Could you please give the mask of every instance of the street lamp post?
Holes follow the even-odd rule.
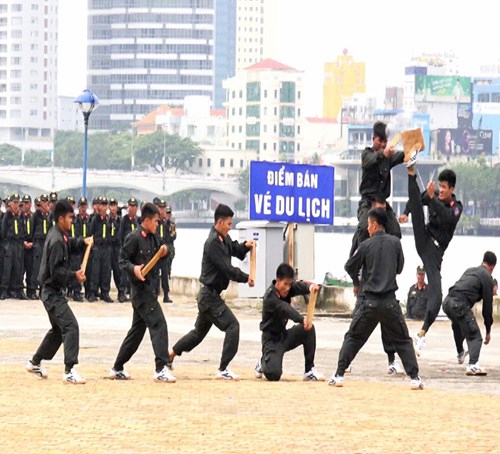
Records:
[[[89,89],[85,89],[80,95],[75,98],[74,103],[77,104],[78,109],[82,112],[84,120],[84,139],[83,162],[83,171],[82,194],[83,197],[86,197],[86,184],[87,162],[88,122],[90,115],[99,105],[99,101],[96,95]]]

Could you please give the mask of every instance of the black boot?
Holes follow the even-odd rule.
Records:
[[[73,301],[78,302],[83,302],[83,298],[79,291],[74,291],[73,296]]]
[[[89,292],[87,299],[88,302],[92,303],[97,301],[97,299],[94,293],[93,292]]]
[[[103,292],[101,296],[101,299],[106,302],[108,303],[112,303],[115,301],[110,297],[109,293],[105,293]]]
[[[22,290],[16,293],[16,298],[20,300],[27,300],[28,298],[25,293],[24,290]]]
[[[1,291],[0,296],[0,300],[6,300],[8,297],[7,292],[5,291]]]
[[[166,303],[171,303],[173,302],[170,298],[167,292],[166,294],[164,294],[163,302]]]

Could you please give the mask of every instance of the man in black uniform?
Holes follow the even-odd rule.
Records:
[[[55,192],[51,192],[48,197],[49,203],[48,202],[49,221],[50,227],[54,226],[56,224],[53,213],[54,211],[55,204],[57,203],[58,199],[58,194]]]
[[[113,367],[110,371],[109,377],[113,379],[129,379],[130,375],[124,370],[124,364],[128,362],[139,347],[147,327],[149,331],[155,356],[156,367],[154,377],[156,382],[171,383],[177,381],[167,367],[169,361],[168,344],[168,329],[164,314],[158,302],[155,286],[157,271],[156,265],[144,278],[141,273],[141,269],[148,263],[161,247],[163,257],[167,254],[166,246],[160,246],[156,232],[158,224],[158,209],[153,203],[145,203],[142,212],[142,226],[126,237],[125,242],[121,250],[120,265],[123,273],[128,273],[130,278],[133,313],[132,325],[121,346]]]
[[[40,361],[52,359],[62,344],[64,344],[64,357],[65,371],[62,378],[65,383],[78,384],[85,384],[85,379],[81,377],[74,367],[78,363],[79,343],[79,326],[65,296],[65,289],[70,279],[75,278],[81,282],[85,279],[84,270],[73,271],[69,270],[69,254],[72,249],[83,249],[85,244],[92,245],[92,238],[72,240],[67,237],[67,233],[71,227],[73,210],[69,202],[62,200],[56,203],[53,214],[56,225],[49,232],[44,247],[39,277],[41,288],[41,299],[47,312],[51,326],[32,359],[27,362],[26,370],[46,379],[48,375]]]
[[[463,210],[461,202],[457,200],[453,192],[456,184],[456,174],[450,169],[442,170],[438,177],[439,185],[439,193],[435,195],[435,183],[432,181],[428,183],[426,191],[421,195],[416,178],[415,167],[418,156],[418,148],[413,153],[407,165],[408,169],[408,190],[409,196],[408,207],[412,217],[413,230],[416,249],[423,263],[428,279],[428,296],[426,310],[422,327],[414,338],[415,347],[417,351],[421,351],[425,345],[425,335],[435,320],[441,307],[442,299],[441,265],[444,253],[451,240]],[[428,205],[429,219],[426,225],[423,206]],[[404,222],[408,218],[403,214],[399,221]]]
[[[118,210],[118,203],[115,197],[109,198],[109,234],[111,253],[110,265],[115,286],[119,293],[121,278],[121,272],[119,266],[119,260],[121,245],[119,237],[120,217]]]
[[[493,322],[493,284],[492,274],[497,262],[496,256],[491,250],[484,253],[483,260],[480,266],[467,269],[461,277],[449,290],[448,294],[443,303],[443,310],[452,322],[452,328],[457,351],[458,364],[463,364],[466,354],[463,347],[463,340],[467,341],[469,357],[469,364],[466,369],[466,375],[486,375],[487,371],[478,364],[483,339],[472,309],[475,303],[482,300],[482,315],[486,331],[485,344],[489,344],[491,337],[490,333]]]
[[[38,280],[38,276],[40,268],[44,244],[47,234],[51,227],[49,219],[48,204],[49,198],[47,194],[43,194],[39,196],[39,201],[38,206],[33,217],[33,266],[32,277],[29,288],[33,289],[37,291],[39,287]]]
[[[24,217],[20,210],[20,197],[17,193],[10,196],[9,201],[10,209],[6,212],[2,221],[1,236],[4,246],[5,253],[4,260],[4,266],[1,284],[0,300],[6,299],[9,294],[14,298],[22,300],[27,299],[23,289],[23,255],[25,242],[25,230]]]
[[[215,378],[229,380],[229,379],[240,380],[238,376],[227,367],[237,353],[239,341],[239,322],[219,294],[228,287],[230,280],[243,283],[247,282],[250,286],[254,286],[254,281],[250,276],[231,264],[231,257],[237,257],[242,261],[255,242],[247,241],[243,243],[232,241],[228,233],[231,229],[234,213],[230,207],[220,204],[216,209],[214,215],[214,224],[204,245],[200,281],[202,285],[197,297],[198,313],[194,329],[181,338],[174,346],[170,354],[170,361],[184,352],[189,352],[202,342],[213,325],[225,332],[225,336],[220,366]]]
[[[65,198],[70,204],[73,209],[72,220],[71,227],[67,234],[68,238],[73,239],[78,238],[78,230],[77,225],[76,214],[74,211],[76,202],[73,196],[70,195]],[[68,283],[67,293],[68,297],[72,297],[74,301],[82,302],[83,300],[80,295],[81,285],[76,279],[70,279]],[[79,270],[81,266],[82,257],[79,252],[71,252],[69,257],[70,263],[70,270],[75,271]]]
[[[137,215],[138,201],[132,196],[127,203],[127,213],[121,218],[118,236],[122,247],[128,234],[137,229],[138,225]],[[118,296],[118,301],[121,303],[129,300],[127,294],[129,291],[129,278],[127,273],[121,273],[121,279]]]
[[[171,216],[171,207],[166,205],[165,200],[161,199],[157,205],[159,209],[159,216],[160,214],[158,229],[157,233],[161,244],[166,244],[168,252],[166,257],[160,260],[159,264],[160,276],[157,286],[157,293],[159,294],[160,281],[164,293],[163,302],[166,303],[173,303],[169,295],[170,290],[169,283],[171,265],[175,252],[174,241],[176,238],[176,233],[175,224],[170,220]]]
[[[381,193],[386,200],[390,197],[391,189],[391,169],[395,166],[403,163],[404,159],[404,152],[395,152],[393,147],[387,147],[387,125],[381,121],[374,123],[373,130],[373,143],[372,147],[368,147],[363,151],[361,164],[362,168],[362,174],[359,189],[361,196],[358,209],[358,226],[353,238],[350,256],[352,256],[361,242],[368,238],[367,225],[367,213],[371,209],[372,197],[375,193]],[[401,230],[396,217],[390,205],[386,203],[388,218],[387,233],[401,238]]]
[[[87,211],[88,209],[88,202],[86,197],[81,197],[78,202],[78,213],[76,214],[75,225],[75,232],[76,238],[87,238],[89,235],[89,231],[90,219]],[[84,282],[85,290],[85,297],[88,297],[90,288],[89,284],[91,277],[91,270],[90,263],[88,263],[86,271],[86,278]],[[73,297],[74,301],[83,302],[83,298],[81,294],[82,282],[76,282]],[[80,263],[83,259],[83,255],[81,252],[79,257]]]
[[[425,269],[423,265],[419,265],[417,268],[417,282],[409,288],[407,300],[407,317],[413,319],[420,320],[424,319],[427,306],[428,285],[425,282]]]
[[[355,313],[339,354],[337,369],[332,375],[329,381],[329,385],[340,387],[343,383],[345,370],[365,343],[379,322],[384,328],[402,361],[405,371],[411,379],[411,389],[423,389],[423,383],[418,375],[419,371],[415,353],[399,303],[394,295],[397,289],[396,276],[402,272],[404,264],[404,257],[400,241],[396,236],[387,234],[384,230],[387,223],[387,211],[380,208],[371,209],[368,215],[368,230],[371,238],[362,243],[356,252],[345,264],[345,269],[353,280],[355,295],[360,291],[360,284],[359,275],[362,270],[361,288],[363,297],[359,308]]]
[[[304,381],[325,381],[326,377],[314,369],[314,361],[316,346],[316,336],[315,329],[312,323],[308,324],[306,320],[296,309],[291,306],[291,297],[309,294],[312,289],[319,290],[317,285],[294,280],[295,273],[293,267],[283,262],[277,269],[275,279],[265,292],[263,299],[262,320],[259,327],[262,332],[262,356],[257,363],[255,370],[256,377],[261,378],[263,374],[270,381],[279,381],[282,374],[283,357],[286,352],[303,345],[305,361]],[[289,318],[296,323],[291,329],[286,328]]]
[[[94,237],[94,245],[91,257],[92,261],[92,276],[90,284],[90,290],[88,298],[88,302],[95,302],[98,291],[100,289],[101,299],[108,303],[113,303],[113,299],[109,296],[111,277],[111,246],[109,234],[109,229],[107,213],[108,201],[106,197],[102,196],[98,200],[98,211],[92,220],[89,229],[89,234]]]
[[[24,263],[25,279],[28,299],[34,300],[38,299],[36,293],[37,287],[33,285],[33,275],[32,277],[33,269],[33,214],[31,210],[32,202],[30,195],[24,195],[22,199],[22,209],[24,218],[25,230],[24,255]]]

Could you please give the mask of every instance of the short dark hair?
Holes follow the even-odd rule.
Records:
[[[388,218],[386,209],[382,208],[372,208],[368,213],[368,218],[370,218],[375,221],[385,229],[386,226],[388,221]]]
[[[484,254],[483,258],[483,262],[491,266],[496,266],[497,260],[496,254],[491,251],[486,251]]]
[[[152,219],[156,214],[160,214],[157,206],[150,202],[147,202],[142,206],[141,211],[141,217],[144,219]]]
[[[74,210],[72,206],[69,201],[68,201],[64,199],[63,200],[59,200],[55,205],[54,210],[54,219],[56,223],[57,223],[60,217],[64,217],[67,213],[73,214]]]
[[[384,122],[378,121],[374,124],[373,129],[373,135],[374,137],[378,137],[382,140],[386,140],[387,138],[387,126]]]
[[[438,177],[438,181],[441,182],[447,182],[449,187],[451,187],[455,188],[456,182],[456,175],[454,171],[450,169],[443,169],[445,170],[441,171]]]
[[[386,198],[382,192],[378,191],[372,195],[371,198],[371,203],[377,203],[386,204]]]
[[[293,267],[286,263],[281,263],[278,267],[276,271],[276,278],[281,280],[286,278],[290,279],[294,279],[295,275],[295,273]]]
[[[219,204],[216,209],[214,215],[214,221],[216,224],[219,219],[223,219],[231,217],[231,219],[234,215],[234,214],[233,210],[228,206],[223,204]]]

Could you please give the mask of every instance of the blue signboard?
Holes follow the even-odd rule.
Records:
[[[284,221],[288,222],[322,224],[333,224],[334,208],[334,168],[330,166],[309,165],[258,161],[251,161],[250,166],[250,220]]]

